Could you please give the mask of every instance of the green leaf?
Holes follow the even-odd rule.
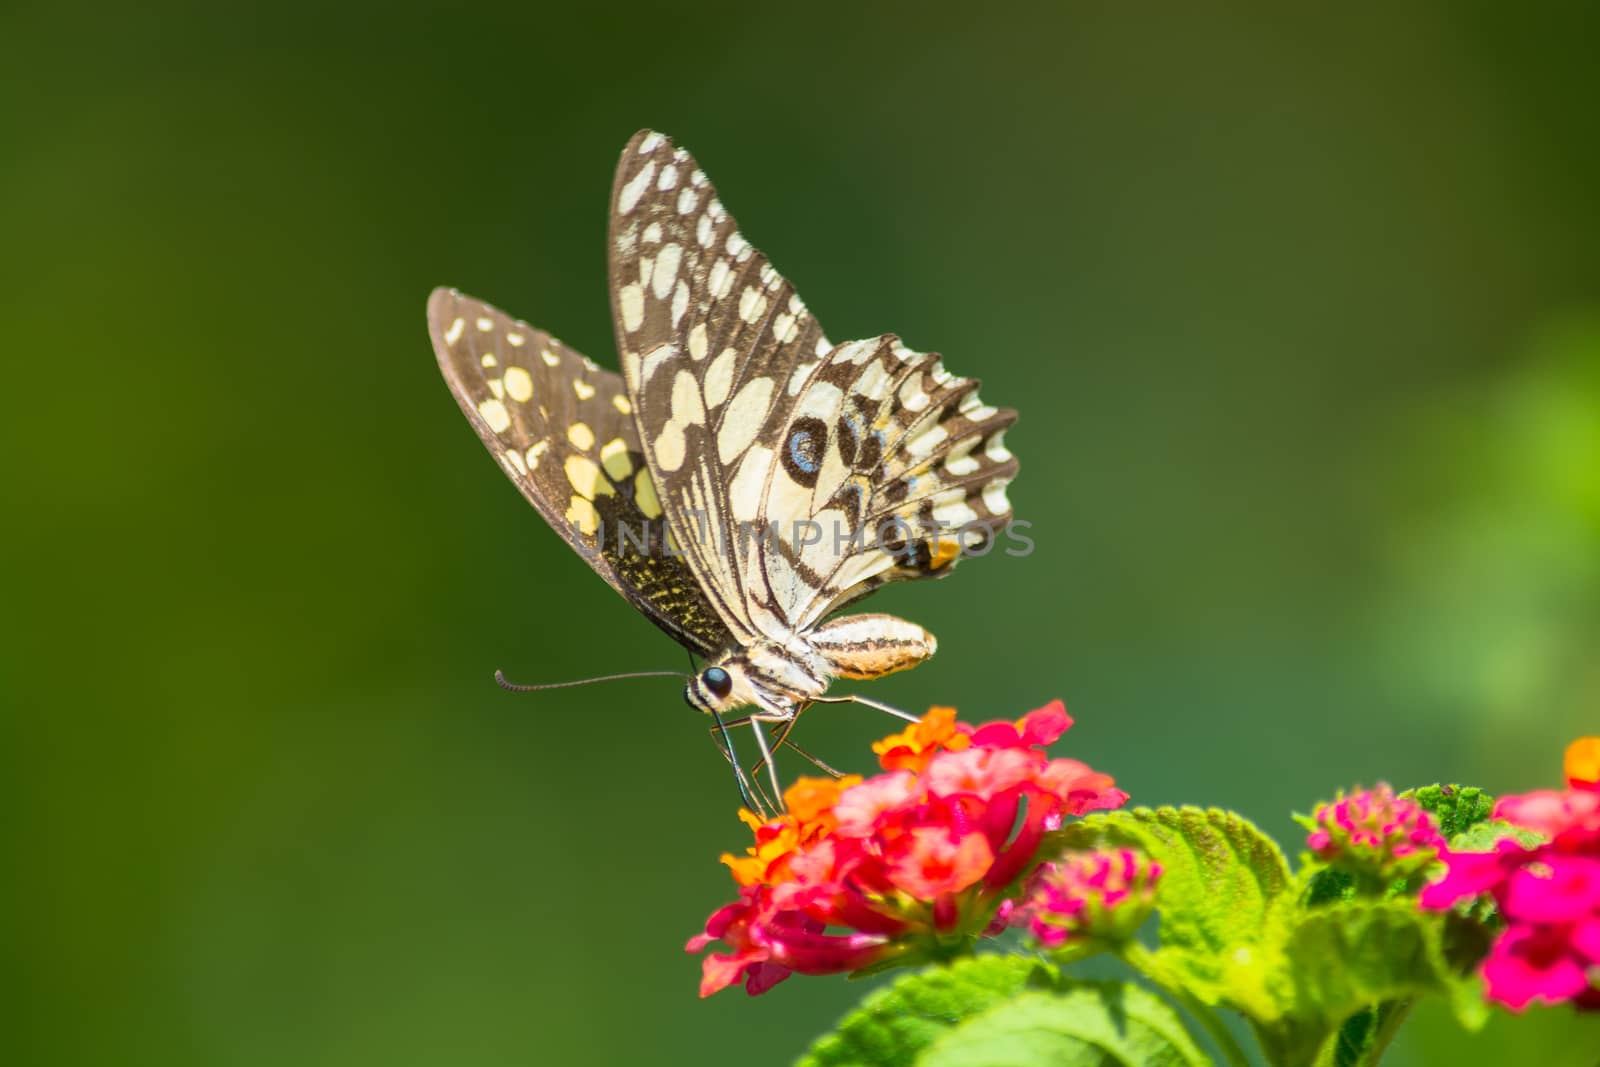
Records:
[[[893,984],[869,994],[858,1008],[843,1018],[836,1031],[817,1040],[798,1063],[803,1067],[910,1067],[923,1049],[961,1022],[997,1004],[1007,1002],[1030,988],[1051,989],[1059,979],[1059,972],[1038,960],[1013,956],[987,955],[963,959],[949,966],[933,966],[901,978]]]
[[[1139,986],[1121,983],[1064,983],[1055,991],[1031,991],[1023,993],[942,1034],[915,1062],[918,1067],[1077,1067],[1200,1067],[1209,1063],[1170,1006]]]
[[[1466,852],[1486,852],[1494,850],[1496,842],[1505,838],[1513,838],[1523,845],[1530,847],[1540,844],[1545,840],[1540,834],[1501,820],[1479,822],[1467,830],[1449,838],[1449,846],[1453,851]]]
[[[1477,787],[1437,784],[1403,792],[1400,796],[1412,799],[1432,815],[1445,839],[1451,840],[1490,818],[1494,802],[1493,797]]]
[[[1485,1021],[1487,1011],[1477,979],[1464,976],[1447,960],[1443,947],[1443,916],[1419,912],[1410,900],[1338,902],[1298,913],[1285,930],[1272,989],[1281,1014],[1275,1019],[1257,1014],[1252,1018],[1270,1060],[1282,1064],[1310,1063],[1320,1053],[1326,1062],[1336,1062],[1340,1026],[1356,1014],[1388,1002],[1403,1002],[1422,995],[1444,995],[1463,1024],[1474,1029]]]
[[[1156,907],[1159,912],[1161,950],[1154,954],[1156,962],[1203,1001],[1218,1004],[1235,985],[1240,967],[1250,972],[1258,966],[1259,954],[1252,950],[1273,925],[1272,914],[1284,899],[1290,880],[1287,864],[1277,844],[1244,818],[1221,810],[1186,807],[1122,811],[1093,816],[1063,828],[1057,835],[1062,848],[1133,847],[1142,850],[1163,867],[1157,887]]]
[[[1329,903],[1354,899],[1357,894],[1356,880],[1351,874],[1336,867],[1320,866],[1309,875],[1307,888],[1303,898],[1305,906],[1314,907]]]

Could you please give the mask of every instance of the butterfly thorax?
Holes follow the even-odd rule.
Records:
[[[870,679],[907,669],[932,656],[937,646],[935,638],[918,625],[886,614],[857,614],[832,619],[808,633],[794,633],[781,640],[762,640],[723,652],[687,684],[684,697],[692,706],[708,712],[751,706],[758,716],[782,719],[792,718],[801,707],[825,694],[832,678]]]

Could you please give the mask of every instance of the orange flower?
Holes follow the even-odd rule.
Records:
[[[787,812],[766,823],[748,810],[740,810],[739,817],[754,831],[755,843],[743,857],[725,853],[721,858],[739,885],[774,884],[790,879],[789,860],[798,851],[830,833],[836,828],[838,821],[833,809],[841,792],[863,781],[859,775],[839,778],[800,777],[784,794]]]
[[[1570,786],[1575,789],[1600,789],[1600,737],[1584,737],[1573,742],[1566,748],[1564,763],[1565,775]]]
[[[906,770],[921,772],[939,751],[961,751],[972,743],[956,720],[957,710],[952,707],[935,706],[919,721],[910,724],[903,732],[889,736],[872,744],[872,751],[880,757],[880,765],[886,770]]]

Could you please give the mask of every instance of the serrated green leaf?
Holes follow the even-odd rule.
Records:
[[[957,1024],[1031,988],[1053,989],[1060,973],[1038,960],[1013,956],[988,955],[964,959],[948,966],[934,966],[903,977],[891,985],[868,994],[859,1007],[845,1017],[834,1032],[818,1039],[798,1063],[799,1067],[910,1067],[925,1048]]]
[[[1495,798],[1477,787],[1437,784],[1403,792],[1400,796],[1414,800],[1432,815],[1443,837],[1449,840],[1490,818]]]
[[[1164,868],[1156,892],[1161,948],[1155,955],[1158,964],[1180,973],[1188,990],[1208,1003],[1217,1003],[1227,996],[1241,969],[1255,971],[1261,958],[1252,949],[1273,925],[1272,913],[1280,905],[1291,882],[1287,864],[1276,843],[1240,815],[1213,809],[1186,807],[1121,811],[1089,817],[1059,832],[1059,843],[1068,850],[1111,846],[1139,848]]]
[[[1350,901],[1299,912],[1286,928],[1277,953],[1282,965],[1272,989],[1279,1001],[1280,1016],[1274,1019],[1257,1014],[1253,1018],[1264,1049],[1274,1064],[1310,1063],[1320,1053],[1326,1062],[1335,1062],[1339,1028],[1354,1015],[1368,1009],[1431,994],[1446,997],[1462,1024],[1476,1028],[1487,1016],[1478,980],[1462,975],[1445,957],[1443,942],[1444,917],[1418,911],[1410,901]]]
[[[1200,1067],[1208,1062],[1176,1014],[1164,1001],[1137,986],[1121,983],[1069,983],[1054,991],[1027,991],[942,1034],[915,1062],[917,1067],[1073,1067]]]
[[[1544,838],[1537,833],[1501,820],[1478,822],[1465,831],[1449,838],[1450,850],[1461,852],[1484,852],[1493,851],[1497,841],[1511,837],[1524,846],[1532,847],[1543,842]]]

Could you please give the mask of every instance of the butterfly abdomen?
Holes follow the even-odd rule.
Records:
[[[832,675],[850,679],[872,679],[913,667],[932,656],[938,647],[935,637],[916,624],[885,614],[867,613],[840,617],[820,625],[810,637],[810,644],[828,661]]]

